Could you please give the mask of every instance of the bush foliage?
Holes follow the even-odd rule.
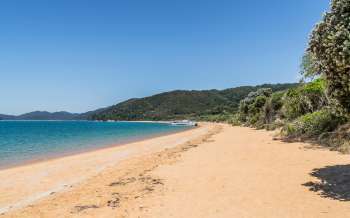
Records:
[[[247,125],[260,128],[263,127],[271,127],[271,124],[277,124],[281,125],[281,120],[291,121],[306,114],[320,110],[327,105],[327,99],[325,93],[325,81],[320,78],[308,83],[299,85],[298,87],[292,88],[286,91],[273,92],[269,89],[260,89],[255,92],[251,92],[246,98],[241,101],[239,109],[239,120]]]
[[[343,118],[338,116],[327,109],[324,109],[306,114],[298,118],[294,121],[285,125],[282,131],[285,136],[292,137],[317,137],[321,134],[325,132],[329,132],[335,130],[344,120]]]
[[[327,105],[327,98],[325,94],[325,81],[322,79],[317,79],[312,82],[302,85],[296,88],[291,88],[293,89],[288,90],[284,97],[283,113],[285,117],[289,120],[293,120],[300,116],[319,110]]]
[[[240,121],[249,125],[261,126],[263,123],[261,117],[263,110],[264,107],[266,103],[272,94],[272,90],[268,88],[263,88],[253,92],[249,93],[247,97],[243,99],[240,103],[239,110],[239,115]]]
[[[331,132],[346,121],[345,117],[340,115],[334,111],[326,95],[326,81],[322,78],[318,78],[308,83],[302,83],[298,86],[285,91],[272,92],[270,89],[260,89],[251,93],[241,101],[239,110],[235,117],[235,124],[242,124],[258,128],[263,128],[272,130],[282,126],[282,135],[289,138],[317,138],[321,135]]]

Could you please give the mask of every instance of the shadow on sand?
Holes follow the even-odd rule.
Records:
[[[321,182],[308,182],[303,185],[309,188],[309,190],[319,193],[323,198],[329,198],[341,201],[350,201],[350,165],[336,165],[334,166],[329,166],[322,168],[318,169],[314,169],[310,174],[312,176],[318,178]]]

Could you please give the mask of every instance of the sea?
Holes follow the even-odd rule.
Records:
[[[1,169],[36,161],[48,159],[91,150],[120,145],[125,143],[181,131],[192,127],[178,126],[171,125],[167,123],[145,122],[106,122],[84,121],[0,121],[0,167]]]

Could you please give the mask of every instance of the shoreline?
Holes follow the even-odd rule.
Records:
[[[31,160],[27,160],[23,161],[20,163],[8,164],[0,166],[0,172],[4,170],[12,169],[25,166],[48,161],[77,155],[86,153],[93,152],[110,148],[122,146],[126,146],[131,143],[141,142],[141,141],[158,138],[159,137],[170,135],[187,131],[189,131],[199,127],[189,127],[191,128],[186,128],[179,130],[174,130],[169,132],[161,133],[157,133],[146,136],[144,136],[136,137],[132,139],[128,139],[120,140],[122,141],[116,143],[103,145],[99,147],[93,148],[87,148],[83,150],[81,150],[62,152],[58,154],[50,154],[52,155],[45,154],[41,155],[44,157],[37,157]],[[127,122],[135,122],[133,121],[124,121]],[[154,123],[153,121],[149,123]]]
[[[256,217],[269,218],[296,217],[338,218],[350,216],[348,177],[350,171],[349,156],[325,149],[310,148],[310,144],[297,142],[289,143],[273,139],[273,132],[243,127],[234,127],[227,124],[206,123],[193,130],[130,144],[128,146],[111,148],[104,151],[93,152],[93,156],[86,154],[66,158],[62,161],[53,161],[41,168],[29,167],[12,175],[0,174],[0,212],[0,218],[40,217],[44,218],[59,217],[79,218],[84,217],[141,217],[145,218],[190,217]],[[54,185],[55,189],[38,192],[38,188],[43,188],[51,180],[65,181]],[[35,190],[37,194],[27,195],[20,189]],[[11,196],[17,198],[9,204]],[[10,207],[3,208],[5,201]]]
[[[55,193],[63,192],[70,189],[74,186],[100,173],[108,168],[118,165],[120,162],[125,160],[176,146],[201,135],[205,134],[210,128],[208,124],[201,124],[199,127],[182,130],[155,137],[140,140],[116,146],[111,146],[91,151],[47,160],[0,170],[0,192],[5,194],[0,197],[0,214],[10,211],[22,208],[51,195]]]

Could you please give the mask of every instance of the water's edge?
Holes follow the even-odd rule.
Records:
[[[11,169],[30,165],[63,158],[82,154],[102,150],[119,146],[126,146],[129,144],[156,138],[175,134],[188,131],[195,129],[200,127],[188,127],[183,129],[174,130],[170,132],[166,132],[153,134],[142,136],[136,138],[128,139],[121,140],[112,144],[107,144],[92,148],[87,148],[83,150],[60,152],[55,154],[45,154],[40,157],[37,157],[30,160],[25,160],[18,163],[12,163],[4,165],[0,165],[0,171],[7,170],[11,170]],[[167,123],[164,121],[159,122],[157,121],[153,122],[151,121],[135,121],[135,122],[140,123]],[[124,121],[122,122],[128,122],[133,123],[134,121]]]

